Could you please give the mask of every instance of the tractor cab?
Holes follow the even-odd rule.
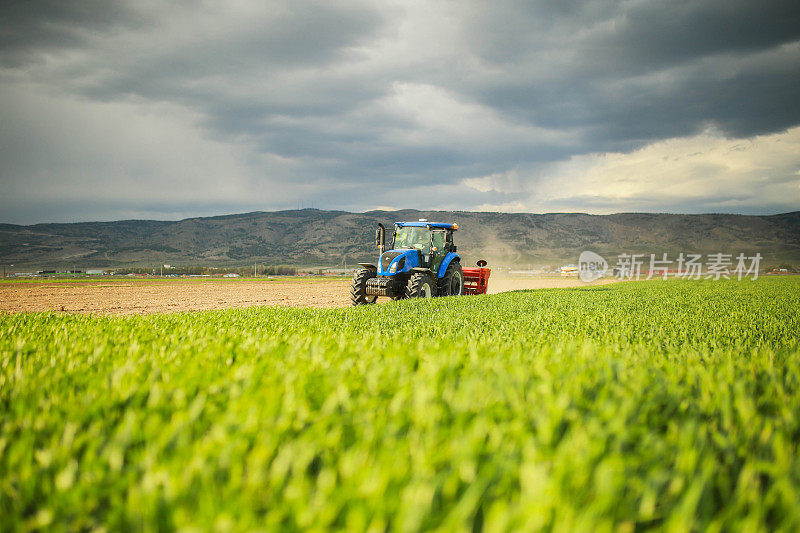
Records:
[[[387,275],[395,274],[400,267],[398,258],[406,258],[404,262],[411,260],[421,266],[437,273],[448,255],[452,253],[451,259],[455,258],[456,247],[454,243],[453,234],[458,228],[457,224],[432,223],[422,220],[417,222],[399,222],[395,224],[392,239],[391,249],[382,253],[380,260],[381,266],[386,265],[388,270],[380,272],[380,274]],[[394,271],[389,271],[393,265],[397,265]],[[416,255],[417,262],[410,258]]]

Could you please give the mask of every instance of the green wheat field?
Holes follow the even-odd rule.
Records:
[[[797,531],[800,527],[800,278],[734,281],[653,281],[392,303],[348,309],[294,309],[260,308],[133,317],[105,317],[53,314],[0,315],[0,530],[129,531],[287,531],[302,530],[389,531]]]

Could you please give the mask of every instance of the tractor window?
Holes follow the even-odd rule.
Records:
[[[423,227],[397,227],[396,230],[393,249],[415,249],[420,250],[425,254],[429,253],[431,237],[429,228]]]
[[[443,251],[445,243],[445,231],[433,231],[433,235],[432,239],[434,248],[439,252]]]

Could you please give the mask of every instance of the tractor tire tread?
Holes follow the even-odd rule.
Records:
[[[440,296],[451,296],[452,277],[455,275],[455,272],[459,272],[461,276],[461,292],[459,295],[463,294],[464,276],[462,267],[459,261],[453,260],[448,266],[443,277],[437,280],[437,294]]]
[[[370,269],[362,268],[355,271],[353,277],[351,284],[350,295],[351,302],[353,306],[363,305],[367,305],[375,302],[378,299],[373,297],[372,301],[369,301],[366,292],[366,282],[377,275]]]
[[[427,273],[418,272],[411,275],[407,284],[405,294],[407,298],[414,298],[422,296],[422,289],[425,282],[427,281],[430,287],[432,293],[434,287],[431,278]]]

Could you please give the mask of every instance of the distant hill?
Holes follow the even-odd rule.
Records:
[[[764,258],[761,264],[800,263],[800,211],[770,216],[750,216],[723,214],[685,215],[628,213],[609,215],[570,213],[546,214],[401,210],[358,213],[304,209],[291,211],[261,212],[171,221],[130,220],[126,221],[21,225],[0,224],[0,262],[20,268],[65,268],[77,265],[82,268],[156,265],[161,263],[203,265],[283,264],[308,265],[334,265],[375,259],[374,230],[378,221],[388,225],[395,221],[424,219],[459,223],[456,242],[466,263],[486,257],[492,264],[521,267],[575,262],[580,252],[589,249],[607,255],[610,262],[619,253],[668,253],[672,256],[680,252],[717,253],[760,252]]]

